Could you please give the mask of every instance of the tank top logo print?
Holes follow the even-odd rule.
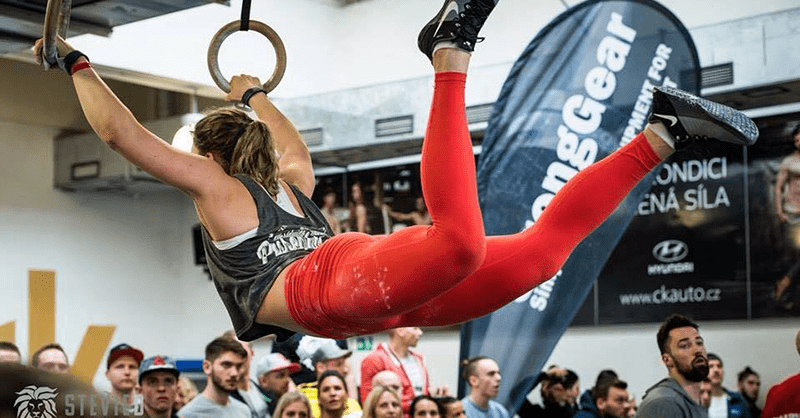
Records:
[[[295,229],[297,228],[288,229],[283,225],[278,231],[268,236],[258,247],[256,253],[257,257],[261,259],[263,264],[267,264],[270,258],[277,257],[292,251],[310,251],[315,249],[326,240],[328,236],[323,229],[309,228]]]

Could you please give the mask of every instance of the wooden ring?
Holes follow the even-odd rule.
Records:
[[[229,81],[220,71],[218,57],[220,48],[225,39],[230,35],[240,30],[241,24],[238,20],[230,23],[222,27],[213,37],[208,50],[207,61],[210,74],[212,78],[219,88],[228,93],[232,90]],[[250,20],[249,25],[250,29],[262,34],[271,42],[276,56],[276,64],[272,75],[263,85],[263,89],[270,93],[280,82],[284,74],[286,66],[286,53],[284,45],[281,39],[275,31],[267,25],[261,22]]]

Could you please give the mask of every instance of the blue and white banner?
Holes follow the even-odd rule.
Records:
[[[695,47],[685,27],[666,9],[654,1],[594,1],[590,0],[568,10],[543,29],[528,46],[513,67],[496,103],[483,143],[483,151],[478,164],[478,187],[487,235],[512,234],[531,226],[563,184],[576,173],[630,141],[645,125],[651,105],[651,92],[654,86],[674,86],[696,93],[699,85],[699,66]],[[462,352],[465,356],[486,355],[498,360],[504,379],[497,400],[515,412],[531,387],[520,383],[541,370],[555,345],[581,305],[601,269],[634,215],[636,208],[652,182],[652,176],[641,182],[615,213],[577,248],[559,273],[550,280],[494,313],[469,323],[462,330]]]

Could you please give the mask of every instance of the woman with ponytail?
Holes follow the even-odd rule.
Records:
[[[59,39],[58,50],[72,79],[85,115],[99,137],[133,164],[191,196],[202,227],[204,245],[211,275],[240,339],[248,341],[273,333],[283,340],[295,332],[340,339],[405,326],[442,326],[467,321],[498,309],[555,275],[577,244],[608,217],[633,187],[679,145],[720,134],[724,141],[740,144],[754,143],[757,131],[751,121],[738,112],[674,90],[655,90],[653,105],[662,115],[653,114],[644,132],[610,156],[577,173],[561,189],[532,227],[515,235],[485,237],[478,201],[473,151],[466,119],[464,97],[467,70],[478,32],[498,0],[447,0],[435,18],[425,25],[419,37],[419,47],[431,60],[435,72],[433,99],[420,163],[422,189],[432,224],[411,226],[389,235],[374,236],[353,232],[334,236],[321,213],[310,199],[316,182],[309,152],[297,130],[270,101],[257,78],[245,75],[233,77],[227,101],[247,103],[255,112],[257,120],[235,109],[215,110],[195,125],[193,153],[177,150],[144,129],[94,71],[84,55]],[[685,132],[684,117],[691,120],[692,133]],[[38,59],[42,48],[41,39],[33,50]]]

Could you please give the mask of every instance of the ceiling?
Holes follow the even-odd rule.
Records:
[[[784,82],[751,87],[735,90],[731,90],[719,93],[711,93],[705,94],[705,98],[722,103],[740,110],[768,107],[794,103],[800,103],[800,80],[792,80]]]
[[[231,0],[72,0],[68,37],[89,33],[108,37],[114,27],[158,16],[212,3],[229,5]],[[18,51],[32,46],[35,40],[42,37],[47,0],[0,0],[0,54]]]

